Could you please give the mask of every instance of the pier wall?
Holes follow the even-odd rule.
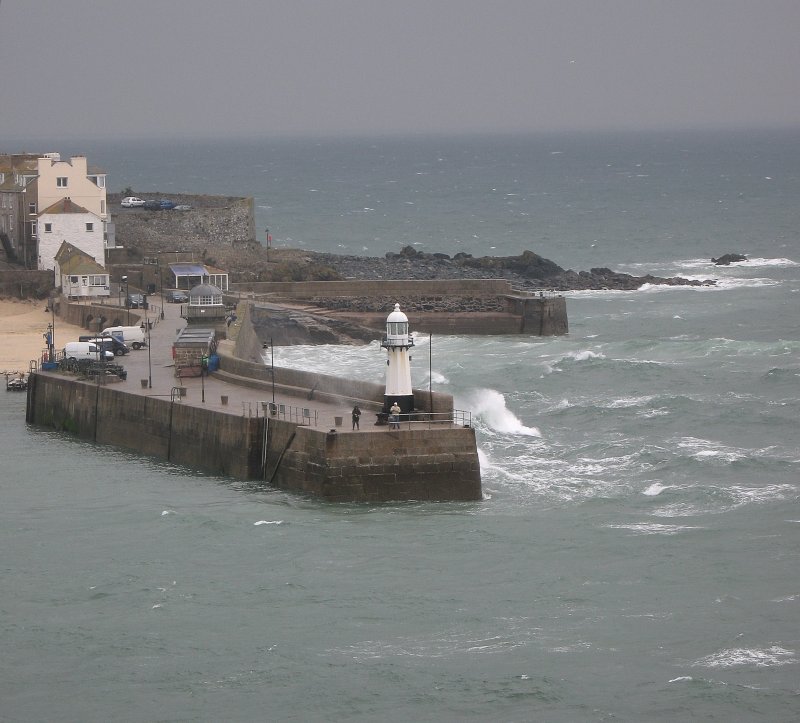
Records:
[[[263,480],[282,489],[340,502],[378,502],[412,500],[455,501],[482,499],[480,473],[474,428],[442,428],[420,423],[418,428],[339,434],[264,416],[252,417],[193,406],[178,401],[128,393],[116,385],[99,385],[53,374],[36,372],[29,375],[26,422],[73,434],[80,439],[123,448],[213,474],[248,480]]]
[[[257,282],[235,283],[231,285],[231,290],[241,292],[250,292],[260,295],[272,295],[286,299],[308,299],[314,297],[325,297],[344,296],[348,297],[369,296],[440,296],[461,295],[479,297],[493,297],[512,293],[511,283],[504,279],[439,279],[423,280],[417,279],[395,280],[376,280],[319,281],[291,282]]]
[[[341,434],[302,427],[290,430],[287,422],[270,420],[270,445],[267,458],[281,459],[276,468],[269,471],[269,482],[280,488],[312,495],[333,502],[379,502],[395,500],[445,501],[473,501],[482,499],[480,472],[474,429],[419,429]]]
[[[104,386],[57,375],[34,373],[29,376],[26,420],[30,423],[68,432],[84,440],[120,447],[207,472],[243,479],[252,479],[260,476],[264,419],[260,418],[237,416],[196,407],[167,399],[129,393],[114,384]]]
[[[238,292],[257,294],[260,300],[276,303],[305,301],[320,307],[314,314],[323,317],[327,316],[377,330],[385,329],[387,299],[391,299],[413,317],[414,330],[423,333],[450,335],[507,335],[526,334],[544,336],[568,334],[568,320],[565,296],[544,292],[534,295],[514,293],[510,281],[503,279],[438,279],[434,280],[369,280],[305,282],[257,282],[232,285]],[[343,298],[355,300],[373,299],[370,310],[355,308],[341,308],[331,301]],[[475,299],[497,299],[497,308],[493,310],[475,310]],[[432,307],[445,305],[446,310],[420,307],[416,302],[427,299]]]

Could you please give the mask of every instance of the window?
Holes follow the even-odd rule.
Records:
[[[44,226],[44,232],[47,233],[51,233],[52,231],[52,223],[45,223]]]
[[[30,233],[31,237],[35,237],[37,233],[37,225],[35,222],[31,222],[30,225]]]
[[[95,275],[90,277],[90,286],[98,286],[105,287],[108,282],[107,277],[103,275]]]
[[[63,188],[67,187],[68,183],[68,178],[66,177],[57,177],[56,179],[56,183],[57,187]]]
[[[100,188],[105,188],[105,175],[91,175],[87,178]]]
[[[105,209],[106,203],[106,201],[105,200],[101,200],[100,205],[101,214],[104,214],[106,211],[106,207]]]
[[[71,284],[77,284],[78,282],[78,277],[76,276],[70,276],[69,279]]]
[[[94,228],[93,227],[93,223],[89,222],[87,223],[86,224],[86,231],[89,232],[93,232]]]
[[[36,213],[36,204],[37,203],[33,202],[28,204],[28,211],[31,215]]]

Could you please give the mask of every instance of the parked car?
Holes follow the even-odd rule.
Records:
[[[139,326],[117,326],[107,328],[102,331],[101,336],[110,336],[119,340],[136,350],[138,350],[146,346],[146,339],[144,330]]]
[[[165,300],[169,303],[187,303],[189,300],[188,294],[186,292],[179,290],[173,290],[165,292]]]
[[[113,352],[115,356],[121,356],[129,353],[130,349],[122,340],[109,336],[104,337],[102,336],[80,335],[78,341],[85,342],[89,342],[99,344],[105,350],[109,350]]]
[[[155,200],[148,200],[143,203],[142,208],[149,210],[161,210],[161,206],[159,201]]]
[[[173,210],[180,211],[188,211],[192,209],[191,205],[187,204],[180,204],[175,206]]]
[[[161,199],[159,202],[161,210],[171,210],[175,208],[176,204],[172,201],[168,199]]]
[[[112,351],[104,350],[100,345],[89,342],[69,342],[65,345],[64,352],[64,358],[73,362],[85,359],[89,360],[110,361],[114,359],[114,355]]]
[[[121,206],[126,208],[141,207],[145,205],[145,200],[135,197],[126,197],[121,200]]]
[[[138,293],[132,293],[128,294],[127,301],[127,308],[145,308],[145,299],[143,295]]]

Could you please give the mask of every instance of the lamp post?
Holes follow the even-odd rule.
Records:
[[[128,276],[124,274],[121,278],[125,286],[125,304],[127,311],[127,325],[130,326],[130,304],[129,291]]]
[[[147,310],[145,310],[145,319],[147,331],[148,364],[148,388],[152,390],[152,375],[151,354],[150,322],[147,319]]]
[[[272,239],[268,228],[265,229],[266,239],[266,260],[269,264],[269,252],[271,247],[271,243]]]
[[[159,282],[159,291],[161,298],[161,308],[160,317],[163,321],[165,317],[164,308],[163,285],[163,280],[162,273],[160,267],[160,257],[156,257],[157,263]]]
[[[201,399],[202,403],[205,403],[204,382],[205,371],[208,365],[208,358],[205,353],[201,357]]]
[[[274,349],[273,340],[270,336],[271,361],[272,392],[272,396],[273,410],[275,406],[275,387],[274,364]]]

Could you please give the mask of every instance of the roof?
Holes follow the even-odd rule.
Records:
[[[190,299],[200,296],[222,296],[222,291],[216,286],[209,284],[201,284],[192,288],[189,292]]]
[[[171,272],[176,276],[202,276],[206,275],[206,267],[200,264],[188,263],[175,263],[169,265]]]
[[[81,213],[85,214],[91,212],[79,205],[71,201],[70,197],[65,197],[53,204],[43,211],[42,211],[40,215],[51,214],[64,214],[73,213],[77,214]]]
[[[55,259],[59,264],[62,273],[66,274],[83,273],[108,273],[104,267],[96,261],[96,259],[74,245],[64,241],[59,248],[55,255]]]

